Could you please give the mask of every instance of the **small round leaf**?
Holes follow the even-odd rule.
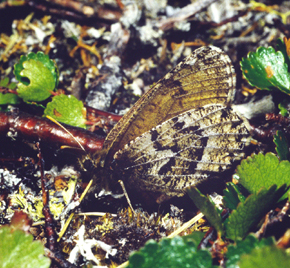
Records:
[[[38,52],[37,54],[34,53],[30,53],[26,56],[21,56],[19,63],[15,64],[14,69],[14,73],[18,81],[19,81],[17,90],[19,98],[20,96],[25,101],[42,101],[50,97],[51,93],[56,87],[58,83],[58,70],[54,62],[46,55],[42,52]]]
[[[86,120],[84,114],[84,107],[82,102],[72,95],[68,95],[62,94],[54,97],[50,103],[48,103],[46,108],[44,111],[44,115],[46,115],[50,116],[56,120],[63,123],[70,125],[79,127],[84,128],[86,128],[86,124],[85,126]]]

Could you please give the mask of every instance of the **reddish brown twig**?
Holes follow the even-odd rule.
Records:
[[[290,121],[288,117],[285,117],[280,114],[269,113],[265,115],[266,120],[271,122],[275,122],[284,126],[286,125],[287,127],[290,123]]]
[[[44,161],[42,157],[41,150],[39,144],[39,142],[36,143],[38,149],[39,167],[40,168],[41,180],[42,195],[43,203],[43,214],[45,218],[45,229],[47,241],[47,247],[53,252],[57,251],[57,246],[56,235],[53,217],[50,212],[49,205],[49,192],[47,188],[48,181],[44,173]]]
[[[251,131],[253,136],[258,139],[266,141],[266,140],[270,139],[272,140],[274,135],[276,134],[277,130],[282,130],[284,126],[289,124],[289,120],[286,118],[280,115],[276,115],[272,113],[270,113],[265,115],[265,119],[269,122],[269,124],[262,126],[256,127],[255,125],[251,125]]]
[[[56,262],[60,267],[65,268],[77,268],[77,266],[73,264],[72,264],[64,259],[60,254],[61,253],[57,252],[55,253],[46,248],[45,251],[45,255]]]
[[[287,201],[283,208],[279,211],[277,215],[273,216],[273,212],[275,212],[272,210],[266,215],[265,220],[263,224],[259,230],[256,234],[257,238],[260,239],[265,235],[266,231],[269,227],[273,227],[273,226],[278,224],[282,222],[285,218],[289,216],[289,212],[290,206],[289,202]]]
[[[4,87],[1,87],[0,85],[0,92],[4,94],[8,93],[12,93],[13,94],[18,95],[17,91]]]
[[[47,241],[47,248],[46,255],[51,258],[54,262],[60,264],[62,268],[63,267],[71,268],[75,268],[76,266],[66,261],[59,250],[56,237],[57,237],[55,230],[55,225],[53,217],[50,211],[49,204],[49,191],[47,188],[48,182],[47,178],[44,173],[44,162],[39,144],[39,142],[36,143],[38,150],[39,165],[41,176],[41,183],[43,203],[43,209],[42,211],[45,218],[45,230]],[[53,265],[50,267],[57,267],[59,266]]]
[[[7,135],[8,132],[14,136],[19,136],[29,140],[33,140],[34,141],[40,139],[45,142],[52,144],[59,145],[64,145],[75,148],[80,149],[79,143],[82,145],[86,153],[97,154],[102,148],[104,138],[86,130],[79,128],[65,125],[66,131],[65,130],[48,119],[30,115],[23,113],[19,113],[18,111],[8,112],[9,113],[0,112],[0,135]]]
[[[93,2],[89,4],[85,3],[82,1],[61,0],[41,1],[28,1],[28,0],[24,3],[42,11],[66,17],[71,17],[77,19],[92,18],[96,18],[103,19],[111,21],[118,21],[123,13],[120,10],[111,8],[111,9],[101,6],[98,2]]]
[[[18,6],[23,6],[28,5],[38,10],[60,16],[66,17],[70,17],[75,19],[94,18],[102,19],[110,21],[118,21],[122,15],[122,11],[117,8],[104,7],[97,2],[87,3],[83,1],[71,0],[52,0],[48,1],[38,0],[37,1],[33,0],[24,0],[22,1],[3,1],[0,5],[0,9]]]
[[[206,247],[209,243],[210,240],[214,241],[213,240],[213,238],[215,234],[216,233],[214,228],[212,227],[210,227],[210,228],[206,233],[200,242],[198,246],[199,249],[207,248]]]
[[[276,135],[276,134],[278,130],[282,130],[285,134],[289,135],[289,129],[290,121],[288,117],[285,117],[279,114],[269,113],[265,115],[265,119],[267,120],[267,124],[263,126],[256,127],[255,125],[251,125],[251,131],[252,133],[255,137],[256,138],[260,140],[266,141],[270,139],[272,140],[274,135]]]
[[[216,1],[214,0],[199,0],[182,8],[172,16],[161,21],[159,25],[159,28],[164,31],[171,29],[174,25],[174,23],[186,20],[187,19],[203,9],[204,8]]]
[[[257,127],[253,125],[251,125],[251,131],[253,136],[260,141],[264,141],[273,140],[273,136],[276,134],[277,130],[281,130],[282,129],[280,126],[264,127]]]
[[[96,125],[102,127],[105,132],[108,133],[116,123],[120,120],[122,116],[107,112],[97,109],[87,106],[86,105],[87,116],[87,120],[93,124],[98,124]]]

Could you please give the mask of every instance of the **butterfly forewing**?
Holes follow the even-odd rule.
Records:
[[[131,185],[136,183],[140,189],[150,190],[157,192],[163,192],[167,195],[180,195],[184,191],[186,187],[192,186],[211,177],[215,177],[221,172],[231,167],[233,162],[244,157],[244,146],[249,144],[249,133],[247,123],[229,108],[227,106],[216,104],[210,104],[199,108],[190,110],[166,121],[132,141],[115,154],[115,169],[118,174],[124,174],[124,179],[129,180]]]
[[[178,65],[145,94],[140,99],[130,110],[117,124],[109,134],[104,144],[104,148],[106,152],[105,166],[109,166],[115,153],[137,137],[168,119],[191,109],[213,103],[218,103],[222,104],[229,103],[233,96],[235,88],[235,74],[230,60],[228,56],[218,48],[209,46],[210,47],[202,47],[196,50]]]

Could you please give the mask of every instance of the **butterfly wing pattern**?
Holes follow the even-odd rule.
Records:
[[[184,113],[170,119],[161,124],[137,138],[115,154],[115,159],[119,169],[125,174],[125,178],[142,189],[164,193],[169,196],[174,195],[181,195],[187,187],[196,185],[201,182],[211,177],[215,177],[221,172],[231,167],[233,162],[244,157],[244,146],[249,144],[249,133],[247,127],[242,119],[228,107],[218,104],[210,104]]]
[[[230,60],[228,56],[217,47],[201,47],[195,51],[170,72],[142,97],[120,121],[111,132],[105,142],[107,153],[105,165],[111,166],[117,174],[123,174],[123,178],[129,187],[134,185],[141,189],[162,193],[168,196],[183,195],[187,187],[196,185],[203,181],[216,176],[221,172],[230,168],[233,162],[239,160],[245,156],[244,147],[249,144],[250,136],[247,123],[229,107],[234,95],[235,87],[235,73]]]
[[[186,111],[209,104],[214,103],[226,104],[231,102],[234,96],[236,80],[235,73],[230,58],[220,49],[216,47],[208,46],[197,49],[190,55],[181,62],[163,78],[156,83],[155,86],[142,96],[129,111],[125,114],[108,135],[104,144],[104,148],[107,152],[105,164],[109,166],[114,154],[119,150],[123,149],[126,144],[165,121]]]

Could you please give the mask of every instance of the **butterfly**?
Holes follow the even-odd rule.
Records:
[[[197,49],[160,80],[145,94],[135,104],[114,127],[108,135],[104,143],[104,153],[101,157],[100,164],[105,169],[122,178],[128,187],[164,194],[168,196],[182,196],[187,188],[220,175],[221,172],[231,168],[234,162],[240,160],[245,156],[244,147],[249,145],[250,136],[248,122],[232,110],[231,106],[235,93],[236,80],[235,72],[230,59],[221,49],[213,46],[206,46]]]

